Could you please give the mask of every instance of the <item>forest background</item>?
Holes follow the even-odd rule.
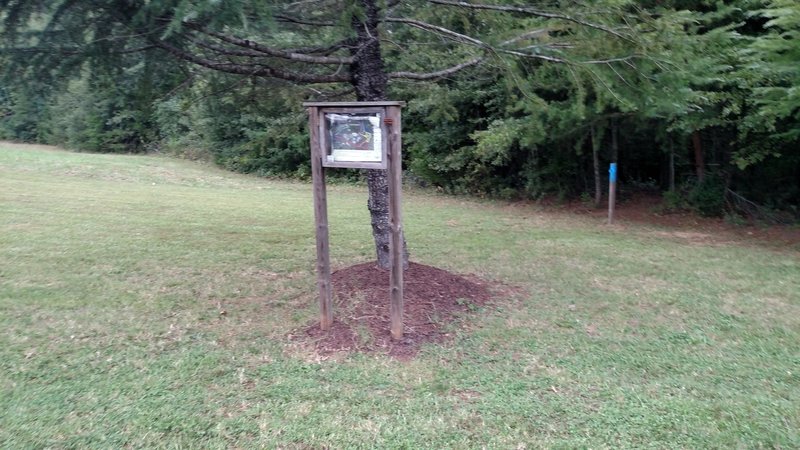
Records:
[[[607,163],[618,162],[623,189],[663,193],[666,209],[692,208],[704,215],[786,222],[800,219],[800,4],[794,0],[662,1],[590,1],[502,2],[501,8],[537,8],[544,16],[464,8],[439,9],[420,1],[381,3],[381,9],[403,18],[381,19],[381,49],[388,71],[434,72],[474,56],[468,50],[482,46],[481,62],[429,78],[400,77],[389,84],[388,98],[404,101],[404,161],[407,182],[451,192],[508,199],[579,198],[599,205],[607,188]],[[113,8],[114,1],[82,2],[96,12],[76,13],[75,1],[27,2],[0,0],[3,41],[0,54],[0,139],[53,144],[91,152],[159,152],[211,161],[235,172],[306,179],[310,173],[307,116],[300,103],[309,100],[344,101],[356,98],[353,88],[339,84],[298,83],[259,75],[231,74],[177,58],[157,46],[118,45],[121,34],[111,31],[102,7]],[[357,2],[331,0],[315,2],[237,2],[162,0],[143,3],[179,19],[165,22],[158,42],[179,39],[183,27],[202,22],[232,35],[253,37],[285,46],[309,45],[326,33],[347,39],[347,25],[360,15]],[[356,180],[363,176],[358,171],[338,171],[339,177]],[[195,42],[196,52],[213,52],[215,48]],[[450,35],[482,37],[479,44]],[[298,14],[291,20],[281,10]]]

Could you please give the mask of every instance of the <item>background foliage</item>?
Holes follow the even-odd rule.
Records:
[[[562,64],[530,59],[500,59],[435,83],[394,82],[390,97],[408,102],[404,122],[406,166],[411,180],[450,192],[510,198],[575,197],[595,192],[593,151],[596,147],[603,192],[608,162],[619,161],[621,186],[667,191],[707,215],[744,211],[726,199],[730,190],[768,210],[781,210],[797,216],[800,194],[800,5],[792,0],[674,1],[648,2],[596,2],[596,11],[606,10],[647,18],[637,23],[637,47],[628,63]],[[349,99],[347,91],[337,97],[328,90],[260,78],[213,73],[179,63],[155,49],[80,60],[65,56],[46,73],[19,73],[19,63],[0,80],[0,139],[59,144],[82,150],[104,152],[164,151],[211,159],[227,169],[270,176],[306,177],[309,172],[306,120],[300,104],[310,98]],[[464,32],[478,31],[500,42],[511,30],[538,24],[535,20],[483,12],[435,14],[420,7],[415,11],[420,17]],[[437,47],[446,48],[433,38],[421,43],[417,31],[397,28],[384,45],[385,59],[402,70],[429,70],[437,65]],[[159,2],[148,2],[149,15],[174,7],[176,12],[238,27],[244,33],[268,33],[275,24],[244,24],[235,13],[245,7],[234,1],[228,15],[213,15],[213,2]],[[591,28],[563,29],[570,39],[570,58],[596,62],[622,53],[621,43]],[[32,14],[24,25],[12,27],[10,13],[0,13],[6,37],[14,30],[16,42],[39,43],[24,32],[46,29],[46,19]],[[268,39],[291,44],[302,41],[302,35],[272,33]],[[0,56],[9,63],[20,56],[5,50]],[[700,174],[695,158],[698,152],[704,157]]]

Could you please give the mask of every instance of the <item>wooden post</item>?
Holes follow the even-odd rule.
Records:
[[[393,339],[398,340],[403,337],[403,253],[402,230],[401,195],[402,186],[401,129],[401,121],[400,108],[396,106],[388,106],[386,120],[389,135],[389,159],[388,163],[389,177],[389,205],[391,237],[390,244],[390,255],[391,259],[390,274],[390,301],[391,335]]]
[[[609,170],[609,201],[608,220],[608,224],[613,224],[615,209],[616,192],[617,176],[617,163],[611,163]]]
[[[329,330],[333,322],[332,297],[332,292],[330,268],[329,235],[328,226],[326,190],[324,169],[322,165],[322,158],[320,142],[320,126],[319,109],[315,107],[309,107],[310,122],[311,157],[316,235],[317,265],[317,281],[319,292],[320,314],[320,321],[321,329],[325,331]]]

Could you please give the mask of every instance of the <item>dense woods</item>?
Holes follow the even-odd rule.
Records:
[[[310,167],[304,101],[393,99],[409,102],[403,116],[407,181],[455,193],[530,199],[551,195],[600,203],[607,186],[607,163],[619,162],[622,189],[642,189],[663,193],[667,208],[694,208],[702,214],[740,216],[776,221],[797,220],[800,202],[800,4],[794,0],[665,1],[510,1],[500,2],[325,0],[310,2],[181,0],[137,1],[0,1],[3,42],[0,57],[0,139],[58,144],[90,152],[168,152],[189,157],[206,157],[231,170],[268,176],[308,177]],[[341,176],[356,178],[364,175],[347,171]]]

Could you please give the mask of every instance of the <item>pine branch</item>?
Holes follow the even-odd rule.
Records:
[[[285,70],[259,64],[242,64],[230,62],[222,62],[201,57],[193,54],[160,40],[154,40],[153,44],[157,46],[178,58],[191,63],[214,70],[234,74],[277,78],[300,83],[329,83],[350,82],[351,78],[349,74],[339,74],[337,73],[328,75],[303,73]]]
[[[202,48],[213,51],[218,54],[229,56],[255,58],[264,58],[269,56],[259,52],[248,50],[241,50],[218,46],[203,40],[194,37],[190,35],[184,34],[183,36],[191,42]]]
[[[287,51],[266,46],[253,41],[209,30],[198,24],[184,21],[184,25],[188,28],[205,34],[220,40],[229,44],[255,51],[263,54],[263,56],[272,56],[299,62],[314,64],[348,65],[353,63],[353,57],[347,57],[316,56],[303,53],[287,52]]]

